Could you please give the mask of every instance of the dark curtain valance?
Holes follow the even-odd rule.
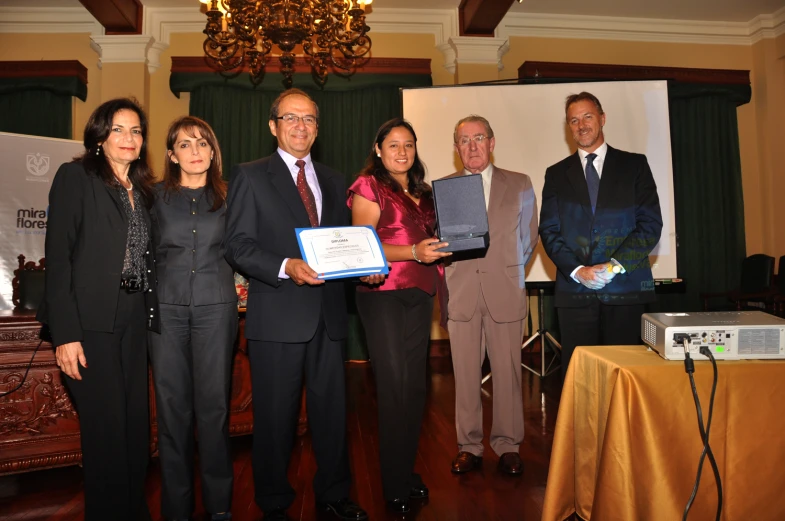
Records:
[[[87,69],[77,61],[0,61],[0,131],[14,133],[67,139],[72,137],[72,124],[73,96],[85,102],[87,95]]]
[[[0,95],[4,95],[33,90],[46,91],[56,95],[75,97],[86,102],[87,92],[87,85],[78,78],[74,77],[40,77],[18,78],[6,78],[0,77]]]
[[[293,77],[293,86],[306,91],[333,92],[344,92],[372,87],[391,86],[398,88],[404,88],[430,86],[431,82],[430,74],[426,75],[420,74],[357,74],[346,77],[342,77],[335,74],[328,75],[328,80],[323,89],[318,89],[309,73],[295,73]],[[227,87],[254,92],[272,92],[279,93],[284,89],[281,82],[282,76],[276,71],[270,71],[265,76],[262,82],[258,85],[253,84],[246,73],[231,77],[225,77],[216,72],[177,73],[173,72],[170,78],[170,89],[178,98],[181,92],[193,92],[199,88],[208,86]]]
[[[63,60],[61,61],[0,61],[0,95],[14,93],[29,90],[42,90],[51,92],[55,94],[76,97],[85,102],[87,95],[87,69],[79,62],[75,60]]]
[[[704,97],[718,97],[736,106],[744,105],[750,102],[752,92],[751,85],[747,84],[714,84],[692,83],[684,83],[676,81],[668,81],[668,94],[669,100],[682,99],[688,99]]]
[[[378,58],[370,58],[364,61],[352,75],[342,74],[331,70],[328,75],[326,84],[321,89],[316,85],[310,72],[310,66],[299,56],[294,63],[293,87],[305,90],[317,90],[321,92],[343,92],[372,87],[391,86],[407,88],[431,85],[430,59]],[[170,80],[170,89],[177,97],[182,92],[193,92],[200,87],[213,86],[232,87],[257,92],[279,92],[283,90],[283,75],[279,72],[277,61],[272,59],[260,84],[254,85],[246,69],[230,74],[222,74],[209,67],[203,57],[173,57]]]

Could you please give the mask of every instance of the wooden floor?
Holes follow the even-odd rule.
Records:
[[[540,521],[547,473],[560,392],[560,378],[558,372],[541,380],[524,369],[523,399],[525,423],[525,438],[520,452],[525,466],[523,477],[502,476],[496,469],[498,459],[486,443],[490,428],[492,380],[486,383],[483,390],[486,445],[483,469],[459,477],[450,473],[450,463],[457,451],[454,423],[454,383],[450,358],[430,358],[429,393],[416,467],[430,491],[429,501],[411,503],[416,507],[406,516],[386,513],[379,472],[376,402],[373,375],[369,364],[347,363],[348,425],[350,454],[354,483],[352,497],[367,510],[372,521],[411,519],[427,521]],[[0,478],[0,521],[79,521],[83,519],[83,500],[80,467],[69,467]],[[333,519],[315,512],[311,482],[315,468],[310,436],[306,435],[298,439],[291,461],[290,478],[299,495],[287,513],[294,519],[307,521]],[[258,521],[263,515],[254,503],[251,463],[251,436],[233,438],[235,483],[232,509],[235,521]],[[154,520],[160,520],[160,473],[157,460],[151,460],[147,486],[147,499]],[[197,478],[197,508],[194,519],[204,519]],[[526,365],[538,367],[539,359],[532,358]]]

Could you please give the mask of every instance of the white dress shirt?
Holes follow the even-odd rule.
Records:
[[[607,154],[608,146],[605,142],[593,152],[597,157],[594,158],[593,164],[601,180],[604,163]],[[585,178],[586,172],[587,157],[589,153],[581,149],[578,149],[579,156],[584,174]]]
[[[493,166],[490,162],[487,167],[478,175],[482,175],[482,183],[483,187],[486,210],[487,211],[489,207],[489,200],[490,196]],[[476,175],[471,172],[465,169],[464,170],[464,174],[469,175]]]
[[[596,156],[593,161],[593,164],[601,180],[602,177],[602,171],[604,166],[604,162],[607,154],[608,146],[605,142],[593,152]],[[590,153],[578,148],[578,154],[584,174],[584,178],[586,175],[587,157]],[[580,283],[580,282],[575,275],[578,270],[585,266],[581,265],[574,269],[570,276],[576,282]]]

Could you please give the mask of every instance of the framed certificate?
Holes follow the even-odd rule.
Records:
[[[302,257],[311,268],[318,273],[318,278],[323,279],[345,278],[388,273],[387,261],[379,238],[373,226],[349,226],[340,227],[295,228],[295,230]]]

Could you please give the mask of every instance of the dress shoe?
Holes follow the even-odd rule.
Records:
[[[263,521],[290,521],[290,519],[286,513],[286,509],[281,508],[277,508],[270,511],[264,513]]]
[[[411,509],[409,505],[407,500],[397,498],[393,500],[389,500],[386,502],[388,510],[395,513],[408,513]]]
[[[429,491],[427,487],[423,484],[419,484],[411,487],[410,492],[410,496],[409,494],[410,499],[423,499],[429,497]]]
[[[518,452],[508,452],[503,454],[500,458],[498,466],[499,471],[511,475],[521,475],[523,471],[523,464]]]
[[[338,519],[349,521],[365,521],[368,517],[367,513],[358,505],[348,498],[345,498],[338,501],[321,503],[317,503],[317,508],[326,512],[329,512],[335,515]]]
[[[460,451],[452,463],[452,467],[451,469],[452,473],[458,474],[465,473],[480,467],[482,463],[482,456],[477,456],[469,452]]]

